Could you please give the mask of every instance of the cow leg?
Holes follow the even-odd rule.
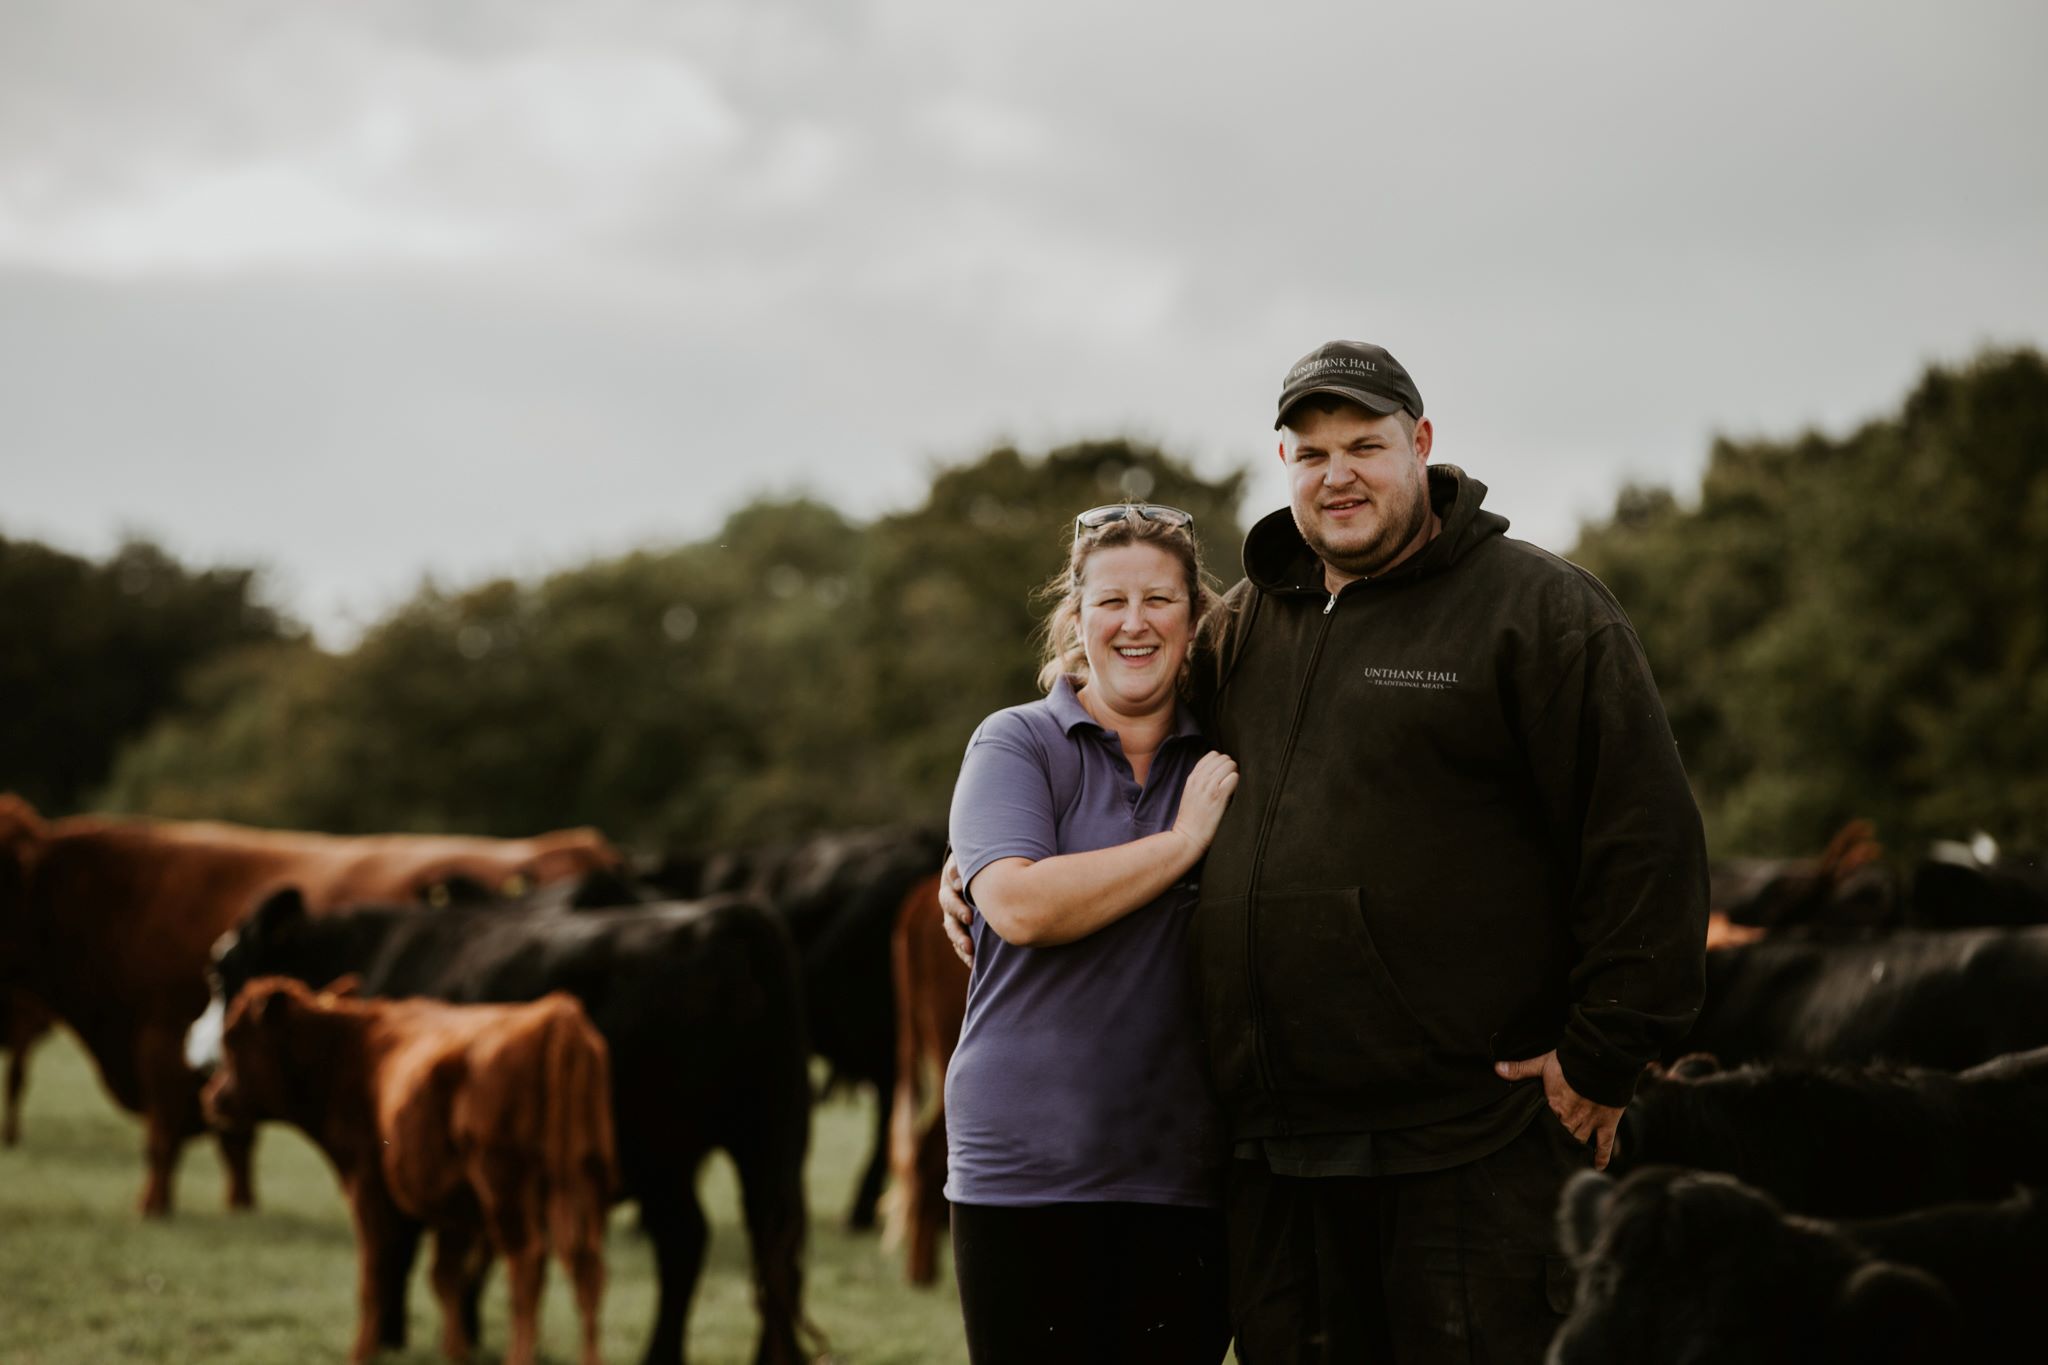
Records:
[[[534,1365],[538,1336],[538,1320],[548,1244],[543,1222],[542,1176],[516,1157],[488,1148],[470,1168],[470,1187],[476,1192],[492,1247],[506,1262],[512,1323],[503,1365]]]
[[[581,1344],[580,1365],[599,1365],[601,1359],[599,1342],[601,1305],[604,1293],[606,1274],[600,1226],[598,1242],[591,1244],[580,1244],[563,1257],[574,1288],[581,1326]]]
[[[472,1260],[473,1268],[469,1276],[461,1305],[463,1331],[471,1342],[481,1345],[481,1301],[487,1285],[490,1257],[488,1245],[480,1241]]]
[[[231,1210],[253,1210],[252,1157],[256,1134],[254,1127],[217,1131],[215,1135],[228,1184],[227,1207]]]
[[[4,1120],[0,1120],[0,1144],[10,1148],[18,1145],[20,1137],[19,1110],[26,1079],[28,1043],[17,1039],[13,1043],[10,1051],[5,1084],[5,1105]]]
[[[458,1220],[436,1227],[435,1250],[430,1277],[443,1316],[442,1353],[451,1360],[468,1361],[479,1344],[477,1303],[489,1254],[481,1229],[474,1221]]]
[[[599,1318],[606,1281],[604,1242],[609,1206],[604,1176],[587,1172],[582,1177],[588,1184],[576,1193],[557,1190],[550,1197],[557,1202],[549,1214],[556,1251],[573,1285],[581,1327],[581,1365],[600,1365]]]
[[[537,1349],[539,1309],[545,1274],[546,1242],[538,1225],[538,1210],[525,1207],[525,1200],[514,1198],[487,1208],[496,1249],[506,1261],[510,1305],[511,1327],[503,1365],[534,1365]]]
[[[877,1208],[887,1176],[890,1121],[890,1097],[894,1090],[893,1076],[877,1082],[875,1124],[870,1156],[855,1191],[854,1198],[848,1214],[848,1225],[852,1230],[863,1231],[875,1228]]]
[[[512,1327],[503,1365],[534,1365],[536,1358],[540,1301],[544,1283],[546,1247],[544,1242],[535,1236],[517,1251],[505,1250],[511,1305]]]
[[[802,1319],[802,1261],[806,1224],[802,1172],[808,1122],[799,1122],[792,1131],[758,1131],[749,1141],[727,1146],[741,1177],[744,1212],[749,1232],[755,1276],[755,1299],[762,1324],[755,1365],[799,1365],[805,1358],[797,1345],[796,1330]]]
[[[405,1344],[408,1327],[407,1301],[410,1278],[423,1230],[422,1223],[403,1217],[387,1236],[384,1253],[380,1260],[377,1288],[381,1346],[390,1349],[402,1348]]]
[[[644,1357],[644,1365],[681,1365],[690,1304],[703,1264],[708,1227],[694,1189],[695,1163],[676,1177],[670,1173],[671,1185],[657,1192],[642,1191],[640,1202],[642,1224],[653,1246],[659,1285],[655,1326]]]
[[[138,1208],[144,1217],[167,1217],[172,1209],[172,1178],[185,1139],[160,1111],[146,1115],[145,1147],[146,1183]]]
[[[407,1333],[406,1291],[422,1230],[421,1224],[405,1215],[392,1201],[377,1175],[359,1176],[352,1192],[352,1213],[355,1221],[359,1258],[358,1295],[358,1331],[350,1360],[361,1362],[380,1349],[402,1349]]]
[[[175,1031],[146,1027],[137,1036],[136,1061],[141,1083],[141,1099],[146,1131],[145,1147],[147,1178],[139,1209],[145,1217],[165,1217],[171,1212],[174,1174],[185,1140],[204,1129],[200,1118],[198,1077],[183,1062],[181,1041]]]

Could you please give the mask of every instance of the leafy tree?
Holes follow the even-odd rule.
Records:
[[[106,562],[96,562],[32,541],[0,537],[0,603],[5,603],[6,627],[0,639],[0,726],[0,790],[15,790],[48,812],[75,810],[107,775],[117,749],[178,701],[182,686],[196,667],[245,645],[293,639],[296,628],[258,600],[254,571],[244,568],[189,569],[148,540],[128,539]]]
[[[1766,853],[1813,849],[1847,817],[1872,816],[1896,845],[1983,828],[2006,839],[2037,845],[2048,830],[2048,367],[2035,351],[1986,354],[1962,369],[1931,369],[1896,415],[1872,422],[1839,441],[1812,433],[1790,442],[1716,443],[1694,507],[1643,489],[1625,492],[1608,523],[1587,528],[1574,556],[1604,578],[1628,607],[1651,657],[1718,851]]]
[[[332,699],[340,661],[301,639],[233,650],[208,660],[189,674],[180,707],[161,716],[145,733],[125,745],[104,788],[93,802],[97,808],[187,819],[220,819],[260,825],[337,829],[336,811],[321,807],[308,776],[333,771],[340,727]]]
[[[735,515],[718,535],[700,544],[603,560],[527,585],[499,579],[453,595],[429,583],[344,656],[256,658],[126,754],[109,796],[163,814],[233,809],[241,819],[339,830],[456,829],[507,835],[588,821],[628,839],[705,841],[732,832],[731,798],[746,799],[778,754],[777,722],[800,691],[817,686],[854,555],[858,532],[835,513],[814,503],[757,504]],[[241,792],[262,792],[267,808],[250,813]],[[811,805],[832,779],[819,775]]]

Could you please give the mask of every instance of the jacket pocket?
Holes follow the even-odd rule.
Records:
[[[1235,1095],[1257,1084],[1253,1047],[1247,952],[1246,897],[1238,896],[1200,902],[1189,930],[1189,949],[1193,960],[1198,1016],[1214,1085],[1220,1095]]]
[[[1336,890],[1276,893],[1258,897],[1255,947],[1259,1018],[1268,1035],[1268,1053],[1276,1085],[1284,1089],[1347,1090],[1391,1079],[1412,1079],[1412,1071],[1426,1060],[1430,1045],[1428,1032],[1401,995],[1367,928],[1357,888]]]

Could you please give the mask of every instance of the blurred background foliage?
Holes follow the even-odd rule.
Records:
[[[1982,829],[2008,842],[2037,848],[2048,833],[2048,369],[2036,351],[1987,353],[1961,369],[1930,369],[1896,413],[1838,440],[1811,434],[1789,441],[1716,442],[1696,497],[1681,500],[1660,489],[1625,489],[1609,521],[1585,528],[1573,557],[1604,579],[1630,613],[1653,664],[1717,854],[1812,851],[1849,817],[1870,817],[1895,848]]]
[[[837,826],[943,820],[960,754],[973,727],[991,709],[1034,697],[1036,590],[1058,567],[1074,512],[1129,495],[1188,507],[1208,548],[1235,572],[1241,475],[1208,481],[1158,449],[1104,441],[1028,457],[1004,447],[969,465],[937,470],[922,506],[863,525],[815,502],[763,500],[741,509],[705,541],[600,560],[533,582],[493,581],[454,594],[428,585],[345,652],[327,653],[284,631],[195,651],[148,721],[105,745],[87,804],[105,810],[335,830],[440,829],[511,835],[587,822],[630,844],[698,849],[772,840]],[[29,698],[61,692],[60,675],[24,679]],[[0,785],[36,790],[9,754]],[[119,668],[118,649],[96,666]]]
[[[588,822],[631,844],[702,848],[786,837],[826,827],[942,818],[965,737],[988,710],[1034,696],[1036,589],[1058,567],[1067,521],[1078,508],[1133,495],[1192,509],[1218,578],[1236,577],[1242,474],[1209,481],[1161,450],[1103,441],[1030,457],[1007,447],[935,473],[922,506],[865,524],[811,501],[756,501],[703,541],[600,560],[533,582],[496,581],[452,593],[429,584],[345,652],[325,652],[263,601],[250,570],[190,568],[137,541],[101,564],[24,541],[0,540],[0,593],[10,627],[0,639],[0,789],[20,790],[50,813],[86,808],[337,830],[440,829],[512,834]],[[2031,846],[2048,834],[2048,369],[2039,353],[2014,350],[1927,372],[1897,412],[1845,436],[1717,441],[1696,492],[1630,486],[1569,553],[1604,579],[1628,609],[1652,659],[1718,855],[1809,852],[1850,816],[1872,817],[1895,848],[1979,829]]]

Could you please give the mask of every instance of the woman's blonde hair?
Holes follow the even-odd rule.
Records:
[[[1049,692],[1060,675],[1074,675],[1085,681],[1089,671],[1079,629],[1082,586],[1086,564],[1095,551],[1135,544],[1153,545],[1173,556],[1182,566],[1190,608],[1190,639],[1217,597],[1217,590],[1204,569],[1192,528],[1131,514],[1092,528],[1076,527],[1065,566],[1041,587],[1037,595],[1053,604],[1039,630],[1041,666],[1037,680],[1041,690]],[[1184,658],[1179,683],[1184,689],[1189,667]]]

